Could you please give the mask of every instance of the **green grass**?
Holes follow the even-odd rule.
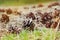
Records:
[[[41,3],[47,2],[58,1],[56,0],[0,0],[0,5],[14,5],[12,6],[17,5],[26,5],[29,4],[27,5],[32,4],[40,3],[43,2]]]
[[[52,29],[48,29],[44,28],[40,30],[36,30],[29,32],[31,31],[24,30],[19,34],[18,35],[14,34],[11,34],[3,36],[1,40],[39,40],[37,39],[42,40],[56,40],[56,38],[60,40],[60,32],[58,30],[56,33],[56,31]]]

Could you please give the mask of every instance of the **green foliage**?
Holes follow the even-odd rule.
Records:
[[[54,1],[58,1],[56,0],[0,0],[0,5],[10,5],[8,6],[13,5],[20,5],[31,4],[39,3],[44,2],[48,2],[52,1],[50,2]]]
[[[4,40],[14,40],[15,36],[14,34],[9,34],[11,35],[6,35],[1,39]]]
[[[43,29],[44,32],[42,34],[42,40],[55,40],[56,36],[56,32],[54,30],[50,29]]]
[[[24,30],[19,34],[18,35],[14,34],[12,34],[6,35],[2,37],[2,40],[56,40],[56,38],[60,40],[60,31],[56,31],[58,32],[54,31],[56,30],[44,28],[40,30],[39,30],[30,31]]]

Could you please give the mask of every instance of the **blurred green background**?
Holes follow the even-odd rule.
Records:
[[[0,0],[0,5],[22,5],[31,4],[42,3],[40,2],[44,3],[47,2],[58,1],[56,0]]]

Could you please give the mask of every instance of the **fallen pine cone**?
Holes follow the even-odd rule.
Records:
[[[5,14],[2,14],[1,22],[5,22],[5,23],[9,22],[9,16]]]

